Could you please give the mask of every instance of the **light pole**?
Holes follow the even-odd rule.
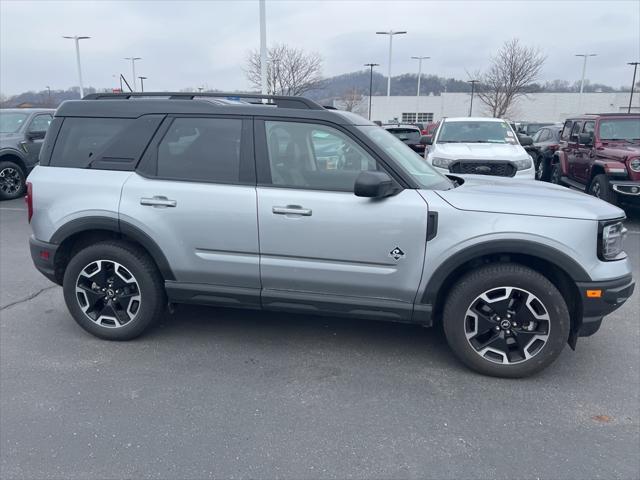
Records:
[[[85,39],[89,39],[92,37],[86,36],[63,36],[63,38],[68,39],[72,39],[75,41],[76,57],[77,65],[79,80],[80,98],[84,97],[83,83],[82,78],[81,65],[80,58],[79,45],[79,41]]]
[[[471,96],[469,113],[469,117],[473,116],[472,115],[473,102],[475,89],[475,84],[480,82],[478,81],[480,80],[470,80],[466,83],[471,83],[471,88],[472,88],[471,92]]]
[[[371,120],[372,100],[372,87],[373,69],[375,66],[379,66],[379,64],[375,63],[368,63],[364,65],[370,67],[370,75],[369,96],[369,104],[368,115],[368,119]]]
[[[388,70],[387,93],[387,97],[390,97],[391,85],[391,75],[392,53],[392,40],[394,35],[406,34],[408,31],[396,31],[391,30],[387,31],[379,31],[375,34],[384,35],[389,35],[389,47]]]
[[[135,57],[131,56],[133,57],[125,57],[125,60],[131,60],[132,70],[133,93],[137,91],[136,80],[135,61],[143,59],[140,57]]]
[[[47,106],[50,106],[51,104],[51,91],[50,86],[46,86],[47,92]]]
[[[419,60],[418,61],[419,66],[418,71],[417,87],[416,110],[416,124],[418,121],[419,106],[420,90],[421,79],[422,67],[422,60],[429,59],[431,58],[428,56],[413,56],[410,58],[415,59]]]
[[[640,63],[640,62],[629,62],[626,64],[634,66],[633,80],[632,80],[630,97],[629,102],[628,110],[627,114],[631,112],[632,101],[634,88],[635,84],[636,74],[637,68]]]
[[[260,65],[261,87],[261,91],[262,95],[268,95],[267,76],[267,58],[266,35],[266,11],[265,0],[259,0],[260,37]]]
[[[577,54],[574,56],[580,57],[584,57],[583,64],[582,75],[580,87],[580,94],[582,95],[583,91],[586,72],[586,71],[587,58],[590,57],[597,56],[597,54],[590,53],[592,54]]]
[[[141,92],[144,92],[144,80],[148,78],[149,77],[142,76],[137,77],[140,79],[141,87]]]

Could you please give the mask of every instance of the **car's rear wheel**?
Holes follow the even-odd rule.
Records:
[[[616,194],[612,189],[607,176],[604,174],[599,174],[594,177],[591,182],[589,186],[589,193],[597,198],[616,205]]]
[[[156,320],[161,316],[166,302],[163,281],[152,259],[143,251],[125,242],[112,241],[98,243],[82,249],[73,256],[66,269],[63,282],[64,297],[68,308],[77,323],[87,331],[101,338],[111,340],[127,340],[137,337]]]
[[[24,195],[26,188],[25,175],[21,167],[15,163],[10,161],[0,161],[0,199],[7,200],[18,198]]]
[[[497,264],[483,267],[466,275],[458,281],[448,297],[445,305],[443,319],[445,335],[454,354],[471,369],[487,375],[512,378],[529,376],[542,370],[552,363],[561,352],[568,339],[570,324],[569,314],[565,300],[559,291],[547,278],[535,271],[519,264]]]

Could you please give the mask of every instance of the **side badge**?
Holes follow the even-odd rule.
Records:
[[[397,246],[389,252],[389,256],[393,258],[393,259],[397,261],[405,256],[405,253]]]

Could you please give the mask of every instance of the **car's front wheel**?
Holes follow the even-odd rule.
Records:
[[[550,177],[550,181],[551,183],[560,185],[561,183],[562,172],[561,171],[561,167],[559,163],[554,163],[551,167]]]
[[[24,195],[26,188],[25,175],[21,167],[14,162],[4,160],[6,161],[0,161],[0,199],[7,200],[18,198]]]
[[[608,177],[604,174],[599,174],[594,177],[591,182],[589,186],[589,193],[595,197],[610,203],[615,204],[616,202],[616,195],[613,191],[609,182]]]
[[[444,330],[448,342],[455,355],[470,368],[486,375],[515,378],[529,376],[547,367],[558,357],[567,341],[570,327],[570,318],[565,300],[556,287],[545,277],[532,269],[516,264],[496,264],[482,267],[469,273],[459,280],[448,296],[443,313]]]
[[[546,159],[544,155],[539,155],[538,159],[536,163],[536,179],[540,181],[549,181],[549,163],[548,159]]]
[[[118,241],[109,241],[95,244],[82,249],[72,257],[66,269],[63,282],[64,299],[70,312],[78,324],[87,331],[101,338],[111,340],[128,340],[138,336],[162,315],[166,302],[163,281],[153,261],[145,252],[130,244]]]

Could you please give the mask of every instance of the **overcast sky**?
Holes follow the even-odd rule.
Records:
[[[640,60],[640,1],[459,1],[437,2],[380,0],[347,1],[267,0],[267,42],[285,43],[320,53],[324,59],[323,74],[327,76],[359,70],[367,62],[380,63],[382,74],[387,70],[388,37],[373,34],[378,30],[407,30],[408,34],[394,38],[393,74],[417,71],[417,64],[410,56],[425,55],[433,57],[424,64],[423,72],[464,79],[467,71],[482,69],[490,57],[506,39],[517,37],[525,44],[540,47],[547,56],[541,80],[564,79],[574,81],[580,79],[582,63],[574,54],[585,52],[599,54],[588,62],[587,79],[617,87],[630,84],[632,71],[626,62]],[[249,88],[242,69],[247,52],[259,45],[258,0],[180,1],[48,1],[0,0],[0,93],[9,95],[28,90],[61,89],[78,84],[73,41],[63,39],[62,35],[89,35],[93,39],[81,41],[84,86],[115,87],[118,73],[131,77],[130,65],[122,57],[139,56],[137,75],[147,76],[146,90],[173,90],[204,85],[224,90]]]

